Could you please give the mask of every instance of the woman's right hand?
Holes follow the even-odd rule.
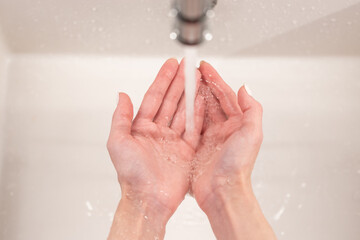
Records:
[[[237,97],[233,91],[221,78],[214,68],[206,62],[201,62],[200,69],[204,83],[200,88],[200,93],[206,101],[206,109],[205,122],[201,141],[197,151],[195,162],[196,168],[192,185],[193,192],[201,208],[204,207],[207,199],[210,195],[220,191],[225,191],[228,187],[238,186],[249,188],[251,173],[262,142],[262,107],[254,98],[249,95],[244,86],[239,89]]]
[[[194,162],[192,186],[192,192],[199,205],[207,214],[218,239],[271,239],[275,239],[275,236],[263,215],[252,191],[251,182],[251,173],[262,142],[262,107],[246,90],[244,86],[239,89],[237,97],[232,90],[221,78],[214,68],[206,62],[202,62],[199,68],[205,83],[200,86],[200,94],[204,97],[206,105],[203,133]]]

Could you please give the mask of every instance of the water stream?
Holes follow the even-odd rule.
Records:
[[[184,49],[185,53],[185,85],[186,119],[186,131],[191,132],[194,130],[194,110],[196,83],[196,72],[197,52],[197,48],[195,47],[187,47]]]

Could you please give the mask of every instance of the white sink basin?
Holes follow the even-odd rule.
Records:
[[[0,239],[13,240],[106,239],[114,212],[121,195],[116,176],[105,146],[118,91],[125,91],[131,96],[136,111],[146,90],[154,78],[163,61],[168,57],[182,56],[181,48],[167,38],[171,23],[166,14],[169,4],[159,6],[160,2],[143,1],[137,4],[125,0],[61,1],[12,1],[1,0],[0,8],[0,124]],[[360,50],[360,1],[305,1],[277,1],[273,7],[269,1],[219,1],[217,16],[213,21],[214,41],[206,44],[201,50],[200,55],[215,66],[231,86],[237,90],[245,81],[264,108],[264,141],[253,175],[253,187],[263,210],[280,239],[304,240],[337,239],[357,240],[360,235]],[[187,197],[169,222],[165,239],[173,240],[194,239],[215,239],[207,219],[191,197]],[[270,26],[263,29],[264,18]]]

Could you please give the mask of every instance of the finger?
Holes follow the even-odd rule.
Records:
[[[251,123],[257,129],[261,130],[262,126],[262,112],[263,112],[261,104],[254,99],[249,93],[249,89],[247,92],[246,88],[248,88],[244,85],[239,89],[238,94],[238,102],[241,109],[243,113],[243,122],[246,123]]]
[[[216,97],[218,99],[223,110],[228,117],[241,114],[241,110],[237,102],[236,94],[234,92],[231,87],[227,85],[213,67],[208,63],[202,61],[199,68],[203,78],[211,89],[211,90]]]
[[[192,146],[195,150],[199,142],[200,137],[200,133],[201,133],[204,121],[205,109],[205,102],[204,98],[200,95],[197,95],[195,102],[194,121],[194,129],[193,131],[189,131],[185,130],[183,137],[184,140],[191,146]]]
[[[166,126],[170,124],[174,114],[176,111],[180,99],[184,90],[185,79],[184,74],[185,61],[183,59],[180,64],[177,72],[175,77],[170,86],[166,94],[163,102],[155,118],[154,122],[161,125]]]
[[[219,101],[214,95],[211,91],[210,87],[204,84],[200,87],[200,94],[205,97],[204,98],[206,102],[206,108],[207,116],[213,123],[223,122],[227,120],[227,118],[221,106]]]
[[[206,131],[211,125],[216,124],[227,121],[227,118],[221,107],[219,102],[216,98],[211,91],[210,87],[204,84],[200,84],[199,94],[202,95],[205,101],[205,117],[202,132]]]
[[[185,98],[184,93],[181,98],[179,103],[178,108],[172,120],[172,122],[170,128],[174,130],[177,134],[181,135],[184,131],[185,127]]]
[[[133,115],[133,105],[130,98],[129,97],[126,93],[119,93],[119,97],[118,104],[113,115],[111,129],[110,135],[109,139],[113,138],[117,139],[120,137],[130,136],[132,123]]]
[[[138,112],[136,119],[140,118],[147,119],[152,121],[159,109],[168,88],[175,76],[178,68],[178,63],[176,59],[168,59],[161,68],[155,80],[150,87],[146,93],[144,97]]]
[[[183,92],[179,103],[176,111],[172,120],[170,127],[172,129],[176,132],[181,135],[184,131],[185,130],[186,118],[186,107],[185,100],[186,100],[185,96],[185,92]],[[197,94],[199,90],[200,82],[201,75],[199,71],[197,71],[196,78],[196,85],[195,92],[197,96]]]
[[[205,112],[205,102],[204,98],[200,95],[197,95],[195,102],[195,108],[194,115],[195,113],[194,120],[194,133],[198,135],[201,133],[202,128],[204,120]]]

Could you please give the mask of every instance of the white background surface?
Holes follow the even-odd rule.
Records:
[[[2,176],[1,231],[3,239],[103,239],[107,234],[111,218],[120,196],[115,174],[105,147],[111,116],[116,100],[116,91],[125,91],[129,93],[137,110],[144,93],[164,59],[146,58],[98,58],[15,56],[10,64],[6,115],[4,165]],[[360,60],[351,58],[321,59],[218,59],[212,61],[235,90],[246,81],[264,107],[264,126],[265,140],[254,171],[253,182],[256,193],[266,215],[275,229],[280,239],[355,239],[359,236],[360,212],[360,193],[359,188],[360,176],[359,147],[360,97],[359,92]],[[168,225],[167,239],[213,239],[207,220],[192,198],[187,198]],[[91,204],[93,210],[88,210],[87,201]]]
[[[0,0],[0,19],[7,41],[13,52],[22,53],[92,54],[151,55],[161,55],[172,56],[181,54],[181,49],[169,41],[169,34],[173,24],[173,19],[169,18],[168,14],[172,0],[15,0]],[[202,54],[209,56],[230,56],[237,57],[245,55],[322,55],[335,54],[360,55],[360,0],[219,0],[215,10],[216,15],[209,23],[215,38],[203,48]]]
[[[138,4],[111,1],[82,3],[82,1],[0,1],[0,24],[4,33],[0,40],[0,120],[5,120],[0,129],[0,240],[57,239],[105,239],[120,195],[115,173],[105,147],[112,113],[116,104],[117,92],[123,90],[131,96],[136,111],[144,94],[166,57],[181,56],[180,48],[168,40],[169,19],[165,18],[168,6],[142,1]],[[360,88],[359,26],[359,4],[355,1],[310,1],[276,2],[278,7],[287,9],[283,15],[267,11],[272,4],[264,1],[219,1],[217,19],[214,23],[215,40],[203,47],[201,56],[213,64],[229,84],[237,90],[245,81],[264,108],[264,141],[253,175],[253,185],[264,212],[280,239],[302,240],[337,239],[357,240],[360,234]],[[168,224],[166,240],[194,239],[214,239],[209,223],[192,198],[188,196]],[[94,5],[97,18],[107,35],[88,32]],[[266,27],[269,33],[263,40],[260,36],[266,18],[276,28]],[[307,30],[289,24],[295,15]],[[79,33],[87,38],[78,39],[62,32],[65,25],[72,35]],[[256,17],[255,25],[245,23],[244,17]],[[142,20],[136,13],[141,13],[150,19]],[[146,15],[148,4],[154,15]],[[56,25],[51,19],[56,16],[60,19]],[[108,9],[120,9],[118,19],[114,17],[117,11]],[[311,14],[312,5],[318,9]],[[268,4],[263,11],[260,4]],[[236,15],[236,10],[241,10],[243,14]]]

